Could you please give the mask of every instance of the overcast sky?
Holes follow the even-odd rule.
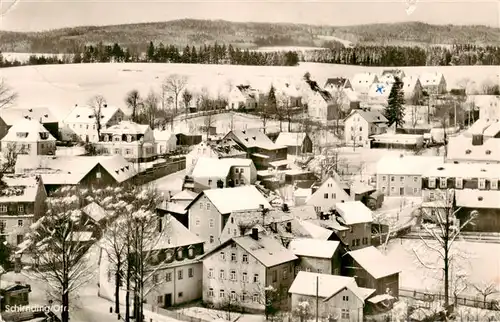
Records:
[[[221,19],[233,21],[276,22],[288,22],[335,25],[335,26],[408,21],[420,21],[435,24],[481,24],[498,27],[500,2],[484,0],[455,1],[417,0],[416,9],[411,15],[407,15],[405,0],[388,1],[370,0],[361,1],[349,0],[340,1],[324,0],[311,1],[301,0],[287,0],[277,1],[263,0],[257,1],[233,0],[217,1],[209,0],[187,1],[146,0],[142,1],[109,0],[0,0],[1,11],[0,30],[37,31],[57,28],[87,25],[101,25],[161,21],[187,18],[210,19]]]

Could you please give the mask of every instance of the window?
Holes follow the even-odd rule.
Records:
[[[5,205],[0,205],[0,213],[6,213],[7,211],[7,206]]]
[[[224,270],[220,270],[219,274],[219,278],[220,280],[224,280],[225,278],[225,272]]]
[[[183,270],[182,269],[178,271],[178,280],[182,280],[183,278]]]
[[[125,152],[126,155],[130,155],[132,153],[131,150],[132,149],[126,149]]]
[[[206,206],[206,210],[210,210],[210,203],[207,203]]]
[[[368,244],[368,238],[367,237],[363,237],[362,244],[363,242],[363,246],[364,245]]]
[[[189,268],[188,271],[188,277],[191,278],[194,276],[194,270],[193,268]]]
[[[230,222],[231,220],[231,224],[234,224],[234,218],[232,216]]]
[[[256,283],[260,282],[259,281],[259,274],[254,274],[253,282]]]
[[[272,273],[272,281],[273,283],[277,282],[277,278],[278,274],[277,275],[277,270],[274,270]]]
[[[455,187],[459,189],[462,189],[463,187],[463,179],[461,178],[456,178],[455,181]]]
[[[489,188],[496,190],[498,189],[498,180],[496,179],[492,179],[490,182],[491,187]]]
[[[428,187],[431,188],[436,188],[436,178],[432,177],[430,177],[428,181]]]
[[[200,219],[197,217],[196,216],[195,222],[195,226],[199,226],[200,224]]]
[[[343,296],[343,301],[347,302],[348,300],[349,302],[349,296]]]
[[[391,192],[394,192],[395,191],[395,187],[393,185],[391,188]]]
[[[225,293],[223,289],[219,290],[219,296],[220,298],[224,298],[225,297]]]
[[[403,182],[404,180],[404,176],[401,176],[400,178],[400,182]]]
[[[236,296],[236,292],[235,291],[231,291],[230,295],[231,299],[232,300],[236,301],[237,297]]]
[[[24,213],[24,205],[18,205],[18,212],[20,213]]]
[[[252,297],[252,301],[255,302],[259,302],[259,295],[256,293],[254,293]]]
[[[89,125],[87,123],[86,128],[87,129],[89,129]]]
[[[153,284],[157,284],[158,282],[158,276],[159,275],[155,274],[152,276],[152,280]]]
[[[157,296],[157,304],[163,304],[163,296]]]
[[[288,271],[289,270],[285,269],[284,268],[283,273],[282,279],[285,280],[288,278]]]
[[[231,228],[229,226],[227,231],[229,235],[231,232]]]
[[[214,219],[210,219],[209,222],[209,228],[213,228],[214,226]]]
[[[336,193],[332,193],[332,199],[336,199]]]
[[[208,181],[208,185],[211,186],[212,182],[212,181],[210,178]]]
[[[231,270],[230,273],[230,280],[232,281],[236,281],[236,272],[235,270]]]
[[[239,168],[235,168],[235,173],[239,173]]]
[[[23,242],[24,236],[22,235],[17,235],[16,238],[17,245],[21,244]]]
[[[386,181],[387,177],[386,179],[386,176],[382,176],[382,181]]]
[[[194,255],[194,250],[191,246],[188,250],[188,255],[189,257],[193,257]]]
[[[441,189],[447,188],[447,178],[443,177],[442,177],[440,178],[439,179],[439,185]]]
[[[242,302],[246,302],[247,298],[248,297],[246,292],[243,292],[241,296],[241,300]]]
[[[247,272],[243,272],[242,275],[242,280],[244,283],[248,282],[248,276]]]
[[[239,180],[237,179],[235,179],[235,184],[238,185],[239,185]]]
[[[328,199],[328,193],[324,193],[324,199]]]
[[[225,260],[225,253],[224,252],[220,252],[220,260]]]
[[[419,177],[415,176],[414,175],[413,180],[416,184],[418,182],[418,178]]]
[[[199,206],[200,204],[200,209],[203,209],[203,203],[201,201],[200,203]]]
[[[208,274],[208,278],[214,278],[214,269],[212,268],[210,268]]]
[[[391,182],[394,182],[395,178],[394,176],[391,176]]]
[[[430,192],[429,194],[429,198],[430,200],[434,200],[434,196],[435,198],[434,193],[435,192]]]
[[[96,172],[96,178],[99,179],[102,177],[101,172]]]
[[[19,220],[18,221],[18,227],[23,227],[23,220],[21,219]]]
[[[212,235],[209,236],[209,241],[210,243],[214,243],[214,236]]]
[[[344,319],[348,319],[350,318],[349,313],[349,309],[342,308],[341,313],[341,318]]]
[[[413,188],[413,193],[416,194],[418,193],[418,188]]]
[[[208,292],[208,296],[210,297],[214,297],[214,289],[213,288],[209,288]]]
[[[120,149],[114,149],[114,153],[116,154],[120,154]]]
[[[317,269],[317,273],[322,274],[322,269]]]
[[[483,178],[479,178],[478,184],[478,188],[481,189],[485,189],[485,179]]]
[[[237,261],[236,258],[236,253],[232,253],[231,256],[231,261],[236,262]]]
[[[242,262],[244,263],[248,263],[248,255],[247,254],[243,254],[242,257]]]

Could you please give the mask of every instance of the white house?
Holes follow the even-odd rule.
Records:
[[[403,88],[404,97],[406,102],[409,103],[415,104],[416,103],[423,98],[423,88],[419,78],[415,76],[407,76],[402,79],[403,84]]]
[[[249,85],[240,85],[233,88],[229,94],[228,103],[227,108],[231,110],[245,109],[246,110],[255,110],[258,106],[259,97],[260,95],[258,91]]]
[[[278,101],[278,104],[282,104],[286,103],[287,108],[294,108],[302,106],[302,95],[300,91],[290,83],[286,82],[287,83],[276,85],[276,97]]]
[[[158,155],[162,155],[175,151],[177,146],[176,145],[177,140],[176,135],[172,132],[166,130],[162,131],[158,130],[153,131],[154,135],[154,139],[156,143],[156,152]]]
[[[223,187],[234,187],[254,184],[257,179],[257,171],[253,162],[251,159],[235,158],[231,158],[219,159],[202,157],[198,159],[193,169],[192,176],[195,185],[194,188],[197,191],[219,188],[217,185],[219,180],[222,180]]]
[[[375,73],[367,72],[365,73],[359,73],[355,75],[352,79],[351,84],[354,91],[361,95],[367,95],[369,91],[372,84],[377,82],[379,81],[377,76]]]
[[[369,89],[368,96],[368,101],[369,103],[380,104],[385,106],[387,105],[389,96],[393,85],[392,83],[388,83],[376,82],[371,85]]]
[[[370,147],[370,136],[377,134],[385,133],[387,126],[387,120],[380,112],[358,109],[352,111],[350,115],[344,120],[344,139],[346,144],[356,146]]]
[[[198,159],[202,157],[222,159],[223,158],[246,158],[247,152],[239,145],[233,140],[229,138],[225,138],[219,142],[211,141],[203,141],[196,145],[192,147],[191,151],[186,155],[186,171],[189,172],[193,169]]]
[[[313,206],[317,213],[323,212],[327,212],[335,209],[335,205],[339,202],[347,201],[351,199],[349,195],[345,191],[340,183],[336,181],[333,177],[328,177],[321,185],[306,201],[306,205]]]
[[[80,106],[76,105],[73,109],[63,121],[66,131],[62,131],[63,133],[67,132],[72,133],[74,137],[66,137],[62,140],[72,140],[74,139],[84,141],[88,140],[90,142],[98,142],[99,140],[97,129],[97,123],[95,118],[94,111],[90,106]],[[104,104],[101,110],[101,131],[110,126],[117,124],[123,120],[126,117],[121,109]]]
[[[14,124],[8,131],[6,135],[0,140],[0,151],[7,151],[12,148],[19,154],[40,155],[55,155],[56,147],[56,140],[50,133],[38,120],[26,119],[22,119]]]
[[[500,120],[500,96],[494,95],[469,95],[467,98],[467,103],[472,111],[479,110],[479,119],[491,122],[491,121],[496,122]]]
[[[385,70],[383,71],[381,76],[380,79],[384,79],[384,78],[388,80],[393,79],[394,81],[395,77],[400,77],[398,78],[403,79],[406,75],[403,70],[399,69],[394,69],[390,70]]]
[[[425,73],[420,76],[420,82],[423,88],[428,94],[433,95],[442,94],[446,93],[447,89],[447,84],[445,78],[443,74],[438,72],[432,73]]]

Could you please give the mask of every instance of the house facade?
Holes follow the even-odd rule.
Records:
[[[285,132],[280,132],[275,142],[277,144],[281,146],[287,146],[287,153],[291,155],[301,154],[306,153],[313,153],[313,144],[311,139],[308,134],[303,132],[299,133]]]
[[[298,108],[302,107],[302,95],[298,89],[289,83],[285,83],[276,87],[276,96],[279,102],[288,108]]]
[[[223,159],[221,158],[244,158],[247,156],[247,152],[239,145],[235,141],[231,139],[224,139],[219,142],[209,141],[203,141],[192,147],[191,151],[186,155],[186,171],[188,172],[193,169],[198,159],[202,157]]]
[[[296,267],[296,271],[316,272],[322,274],[340,275],[341,271],[341,249],[339,241],[322,240],[305,238],[298,238],[292,240],[287,248],[294,253],[298,258]]]
[[[153,130],[154,138],[154,140],[156,144],[156,154],[159,155],[164,155],[172,152],[176,150],[177,146],[177,138],[175,134],[169,131],[164,130],[164,131],[157,130]]]
[[[101,130],[101,140],[97,143],[95,143],[96,149],[100,151],[105,155],[121,155],[127,160],[133,162],[148,162],[157,158],[157,148],[154,133],[149,126],[127,121],[121,121],[120,123]]]
[[[18,154],[24,154],[36,156],[39,155],[55,155],[56,147],[56,140],[48,130],[37,120],[26,119],[22,119],[10,127],[6,135],[0,140],[0,151],[12,151]]]
[[[421,101],[422,101],[423,97],[423,88],[419,78],[415,76],[410,76],[402,78],[403,85],[402,89],[404,93],[404,97],[407,104],[416,104]]]
[[[18,108],[2,109],[0,112],[0,139],[4,137],[12,126],[22,120],[27,119],[31,120],[38,121],[42,124],[44,128],[48,130],[51,135],[55,138],[59,138],[59,125],[58,120],[52,113],[49,108],[36,108],[22,109]]]
[[[443,94],[447,92],[447,83],[445,78],[443,74],[438,72],[433,73],[425,73],[421,75],[419,79],[422,86],[425,91],[430,95],[434,95]]]
[[[199,192],[208,189],[213,189],[220,188],[219,184],[222,180],[222,187],[235,187],[254,184],[257,179],[257,171],[251,159],[231,158],[222,159],[206,158],[200,158],[195,165],[191,176],[192,176],[194,183],[194,191]]]
[[[467,95],[467,103],[470,107],[470,111],[479,110],[479,119],[498,122],[500,119],[500,95]]]
[[[370,136],[385,133],[387,126],[387,120],[379,111],[372,111],[357,109],[352,111],[350,115],[344,120],[344,139],[346,144],[354,146],[370,147]]]
[[[36,175],[8,174],[4,174],[1,179],[0,194],[0,233],[6,236],[6,241],[11,245],[15,246],[22,243],[25,235],[30,231],[30,226],[37,220],[45,214],[45,202],[47,195],[41,177]]]
[[[372,84],[378,82],[378,76],[374,73],[368,72],[366,73],[359,73],[355,75],[352,79],[351,83],[353,90],[361,96],[361,97],[366,98],[368,94],[370,88]]]
[[[306,206],[313,206],[317,213],[324,213],[329,212],[335,209],[335,205],[340,202],[344,202],[350,200],[350,196],[346,193],[341,184],[332,177],[327,178],[321,185],[306,201]]]
[[[228,101],[228,109],[233,110],[254,110],[258,108],[258,105],[260,94],[257,90],[248,85],[239,85],[234,87],[229,94]]]
[[[339,203],[336,206],[336,220],[343,226],[347,228],[338,233],[337,232],[337,237],[352,250],[364,248],[371,246],[371,241],[372,233],[371,229],[373,220],[373,212],[360,201],[347,201],[349,202]]]

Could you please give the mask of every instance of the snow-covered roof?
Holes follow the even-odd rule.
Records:
[[[279,149],[285,147],[274,143],[269,137],[258,129],[248,129],[246,130],[233,130],[232,132],[240,143],[247,148],[258,147],[268,150],[272,150]]]
[[[8,125],[13,125],[19,121],[28,118],[37,121],[41,122],[42,124],[49,123],[57,123],[58,121],[52,113],[49,108],[41,107],[36,108],[28,108],[30,109],[22,108],[8,108],[0,110],[0,118]]]
[[[92,218],[95,222],[99,222],[107,217],[107,213],[101,206],[94,202],[92,202],[83,208],[82,211],[84,213],[88,216]]]
[[[107,128],[101,130],[102,133],[109,134],[128,134],[132,135],[143,134],[149,129],[149,125],[139,124],[134,122],[128,121],[121,121],[120,123]]]
[[[291,241],[288,248],[296,255],[299,256],[323,258],[331,259],[341,243],[338,241],[333,241],[321,240],[310,238],[301,238],[299,239],[295,239]]]
[[[448,142],[447,151],[447,158],[451,160],[469,160],[482,161],[486,162],[489,161],[498,161],[500,157],[500,143],[499,139],[493,138],[484,141],[482,145],[472,145],[472,139],[464,136],[458,136],[456,137],[451,137]]]
[[[5,188],[0,188],[0,203],[9,202],[34,202],[37,196],[39,184],[39,180],[36,175],[22,174],[4,174],[1,180],[2,180],[5,185]]]
[[[330,85],[333,87],[344,87],[348,81],[348,79],[346,78],[341,77],[337,77],[335,78],[328,78],[326,82],[325,83],[324,87],[328,87]]]
[[[297,133],[289,132],[281,132],[278,136],[275,142],[276,144],[284,146],[301,146],[307,134],[303,132],[295,132]]]
[[[416,134],[396,133],[392,133],[386,132],[388,133],[384,133],[370,136],[374,139],[374,142],[381,143],[387,143],[408,144],[415,144],[419,142],[419,141],[423,141],[423,135],[421,134]]]
[[[192,174],[193,178],[205,178],[209,177],[220,178],[224,178],[228,176],[229,172],[232,167],[246,166],[250,166],[254,162],[250,159],[240,158],[227,158],[221,159],[205,157],[200,157],[196,162]]]
[[[12,125],[12,126],[8,131],[6,135],[2,138],[1,142],[47,142],[56,140],[50,133],[38,120],[26,119],[21,119]]]
[[[313,273],[314,272],[299,271],[292,284],[289,290],[289,293],[294,294],[298,294],[308,296],[317,296],[326,300],[331,298],[344,289],[347,289],[354,293],[361,301],[364,301],[363,293],[359,288],[354,278],[336,275]]]
[[[393,85],[381,82],[376,82],[371,85],[369,89],[368,96],[372,98],[381,98],[386,99],[388,98],[391,91]]]
[[[354,115],[357,114],[359,115],[368,122],[371,123],[385,123],[389,121],[378,111],[372,110],[354,109],[347,118],[349,118]]]
[[[163,229],[164,233],[159,236],[159,241],[151,248],[158,250],[163,249],[167,249],[180,247],[203,243],[203,240],[184,226],[176,219],[172,216],[168,215],[165,216],[163,221],[165,222]]]
[[[500,134],[500,122],[495,122],[489,126],[484,130],[483,134],[485,137],[489,137],[491,138],[495,137],[499,132]]]
[[[446,163],[436,166],[430,167],[425,171],[423,175],[427,177],[436,177],[459,178],[500,178],[500,164],[495,164],[473,163],[469,164],[461,163],[457,164],[451,163]]]
[[[397,265],[391,261],[388,257],[384,255],[376,248],[372,246],[348,252],[349,255],[365,270],[373,277],[377,279],[385,277],[401,272]]]
[[[354,90],[357,91],[368,90],[372,83],[377,82],[378,78],[376,74],[371,72],[367,72],[365,73],[361,73],[355,74],[353,78],[352,79],[351,84]]]
[[[335,204],[336,210],[339,214],[344,220],[347,225],[362,223],[368,223],[373,221],[373,214],[371,210],[365,206],[362,202],[358,201],[348,201]]]
[[[407,76],[402,79],[403,84],[403,88],[404,96],[407,98],[412,96],[413,94],[413,92],[417,84],[420,82],[418,77],[411,76]]]
[[[247,186],[243,186],[231,188],[214,189],[206,190],[203,193],[211,202],[217,208],[221,214],[249,210],[256,210],[260,208],[260,205],[264,205],[264,208],[271,209],[272,207],[263,195],[259,191],[256,187],[252,185]]]
[[[455,189],[456,206],[460,207],[473,208],[482,209],[480,208],[493,209],[500,209],[500,191],[496,190],[489,190],[467,189]]]
[[[195,199],[198,194],[192,191],[188,190],[184,190],[179,192],[170,198],[172,199],[170,200],[191,200]]]
[[[436,72],[432,72],[434,73],[424,73],[419,77],[421,85],[425,87],[425,86],[434,85],[432,86],[438,85],[443,77],[444,77],[442,73]]]
[[[92,108],[87,106],[75,106],[65,119],[64,122],[66,124],[75,123],[92,124],[96,124],[95,120],[94,113]],[[110,120],[120,109],[116,107],[111,106],[101,107],[101,124],[106,125]]]
[[[154,137],[155,141],[167,141],[171,139],[172,137],[176,137],[174,133],[170,131],[164,130],[163,131],[155,129],[154,132]]]
[[[495,122],[488,120],[484,119],[480,119],[475,122],[467,129],[467,133],[473,135],[480,135],[490,126]]]
[[[404,155],[396,156],[392,155],[388,155],[383,157],[379,160],[377,164],[376,173],[382,175],[422,175],[430,167],[435,165],[439,165],[443,163],[443,158],[436,156],[420,156]]]
[[[267,235],[259,234],[258,240],[256,240],[250,236],[246,235],[247,236],[236,237],[232,239],[238,245],[249,253],[266,267],[272,267],[284,263],[298,259],[291,251],[286,248],[276,239]]]
[[[314,239],[327,241],[331,236],[332,234],[332,231],[324,228],[312,222],[296,218],[297,222],[301,226],[303,231],[304,231]]]
[[[394,75],[390,73],[387,73],[377,77],[380,83],[388,84],[392,84],[395,83],[395,77]]]
[[[289,212],[293,217],[303,220],[313,219],[317,218],[317,215],[313,205],[302,205],[300,206],[290,207]],[[297,196],[299,191],[303,191],[303,193],[307,195],[305,196],[310,196],[312,191],[311,189],[297,189],[294,193],[296,197]]]

